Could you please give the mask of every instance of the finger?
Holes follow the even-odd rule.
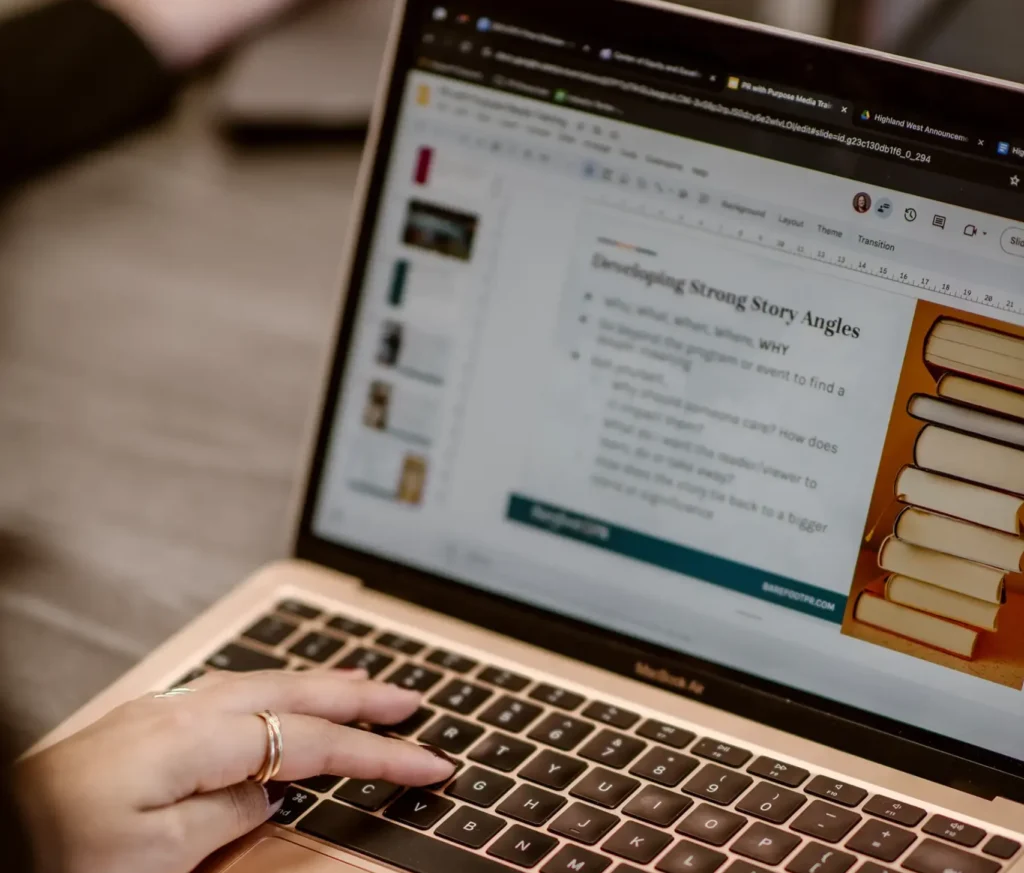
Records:
[[[274,676],[295,676],[314,671],[298,671],[294,672],[276,671],[257,671],[249,673],[240,673],[226,670],[210,669],[206,673],[189,683],[187,687],[195,691],[211,688],[226,683],[236,683],[247,680],[255,676],[269,675]],[[351,681],[368,679],[370,674],[364,669],[333,669],[331,672],[334,677]]]
[[[299,673],[259,672],[237,677],[234,681],[218,683],[203,688],[190,697],[190,704],[206,706],[228,713],[248,714],[268,710],[281,714],[288,713],[313,716],[341,724],[364,722],[376,724],[393,724],[408,718],[420,704],[422,695],[391,685],[354,678],[330,670]]]
[[[402,785],[419,786],[434,784],[448,779],[454,772],[454,765],[419,746],[308,716],[287,714],[280,716],[282,739],[281,769],[275,779],[292,782],[324,774],[365,779],[382,779]],[[200,728],[172,740],[164,758],[166,775],[172,794],[158,799],[154,805],[166,805],[197,793],[213,792],[246,780],[260,771],[266,759],[269,746],[267,724],[257,716],[240,714],[199,720]]]
[[[242,837],[266,822],[280,806],[280,800],[272,803],[263,787],[253,782],[245,782],[212,793],[197,795],[156,814],[165,819],[161,829],[166,833],[182,835],[182,847],[188,856],[180,859],[187,869],[198,867],[201,862],[221,848]]]

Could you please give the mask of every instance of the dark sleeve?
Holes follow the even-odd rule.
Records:
[[[176,82],[136,33],[116,15],[85,0],[62,0],[0,23],[0,191],[77,153],[102,145],[109,140],[160,117],[170,105]]]

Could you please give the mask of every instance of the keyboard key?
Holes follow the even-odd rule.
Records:
[[[627,710],[623,710],[613,705],[601,702],[592,702],[584,709],[582,714],[586,717],[611,726],[625,730],[630,728],[639,720],[640,716]]]
[[[659,747],[653,747],[628,771],[633,775],[670,787],[675,787],[687,776],[691,774],[699,765],[698,761],[680,753]]]
[[[550,826],[550,830],[560,835],[588,845],[596,844],[621,821],[617,816],[577,802],[564,811]]]
[[[761,756],[748,768],[748,772],[759,777],[790,787],[797,787],[809,778],[810,773],[805,769],[764,756]]]
[[[607,852],[637,863],[646,864],[654,860],[672,841],[672,836],[663,832],[657,831],[635,822],[626,822],[602,845],[602,849]]]
[[[497,807],[497,812],[533,826],[541,826],[551,818],[566,802],[565,798],[531,785],[521,785]]]
[[[837,843],[862,820],[860,815],[822,801],[814,801],[791,825],[791,829],[831,843]]]
[[[343,616],[335,616],[327,623],[327,627],[353,637],[362,638],[372,632],[373,628],[371,625]]]
[[[985,831],[978,827],[954,820],[946,816],[935,815],[923,826],[923,831],[927,834],[951,841],[967,848],[972,848],[978,845],[987,835]],[[1004,857],[1011,857],[1015,852],[1015,851]]]
[[[648,746],[643,741],[604,728],[579,751],[580,756],[589,760],[596,761],[616,769],[622,769],[633,761]]]
[[[665,828],[673,823],[695,802],[689,798],[654,786],[647,786],[626,805],[623,812],[627,815]]]
[[[574,786],[570,793],[574,797],[589,801],[610,809],[616,808],[641,786],[640,782],[609,770],[597,768],[590,772],[578,783]]]
[[[491,697],[493,692],[488,689],[459,680],[452,680],[431,698],[430,702],[462,715],[469,715],[477,709]]]
[[[393,783],[383,780],[365,780],[349,779],[333,794],[336,799],[342,800],[367,811],[375,812],[391,802],[401,792],[401,787]]]
[[[515,784],[513,780],[505,776],[475,766],[468,769],[456,778],[445,792],[449,795],[481,807],[488,807],[494,804],[509,791]]]
[[[763,782],[749,792],[737,806],[737,810],[779,825],[787,821],[808,801],[804,795]]]
[[[435,746],[451,754],[461,754],[481,737],[484,732],[484,728],[450,716],[444,716],[438,720],[419,737],[420,742]]]
[[[509,671],[494,667],[486,667],[477,677],[482,681],[514,693],[520,692],[530,684],[530,679]]]
[[[464,674],[470,672],[478,666],[477,662],[464,656],[442,649],[436,649],[425,659],[430,663],[434,665],[460,674]]]
[[[324,663],[344,647],[344,643],[336,638],[316,632],[310,632],[289,649],[290,653],[316,663]]]
[[[524,779],[557,790],[561,790],[565,788],[587,769],[587,765],[582,761],[550,751],[543,751],[518,774]]]
[[[637,729],[637,733],[642,737],[667,745],[675,749],[682,749],[691,743],[696,737],[692,732],[657,720],[647,720]]]
[[[799,837],[763,823],[754,823],[731,845],[731,850],[735,853],[762,863],[774,866],[780,863],[794,851],[802,842]]]
[[[322,794],[330,793],[340,782],[340,777],[329,775],[320,775],[302,781],[297,784],[301,787],[314,792]]]
[[[286,825],[294,824],[302,815],[314,806],[319,799],[316,795],[299,787],[289,786],[282,806],[271,820],[277,824]]]
[[[420,789],[415,789],[407,792],[387,809],[385,813],[386,817],[421,830],[428,830],[433,827],[454,808],[455,804],[450,800]]]
[[[850,850],[887,862],[895,861],[916,841],[916,835],[885,821],[869,820],[863,826],[845,845]]]
[[[933,839],[924,839],[902,863],[903,867],[916,873],[945,873],[952,870],[958,873],[997,873],[1001,866],[996,862],[962,850]]]
[[[767,869],[743,860],[736,860],[726,869],[725,873],[772,873]]]
[[[594,730],[593,725],[574,718],[552,713],[540,722],[528,735],[529,739],[535,740],[565,751],[571,750],[586,738]]]
[[[488,707],[478,718],[485,723],[515,733],[519,733],[531,724],[543,711],[541,707],[504,695]]]
[[[364,669],[372,679],[378,675],[394,662],[393,657],[371,649],[363,648],[358,648],[350,653],[335,666],[341,669]]]
[[[999,835],[992,837],[990,841],[982,848],[984,853],[1003,859],[1010,859],[1019,851],[1021,847],[1020,843]]]
[[[426,692],[442,679],[442,674],[416,664],[407,663],[389,676],[385,681],[389,684],[396,685],[405,689],[422,693]]]
[[[855,873],[901,873],[897,867],[884,866],[871,861],[865,861],[858,869]]]
[[[434,831],[437,835],[474,849],[481,848],[506,826],[506,822],[501,819],[468,807],[461,807]],[[449,870],[462,870],[462,866],[452,866]],[[419,871],[421,867],[405,868]],[[437,869],[436,873],[449,873]]]
[[[703,802],[682,820],[676,829],[677,833],[692,837],[715,846],[723,846],[749,822],[744,817]]]
[[[211,657],[207,663],[216,669],[237,672],[245,672],[281,669],[288,665],[286,660],[259,652],[237,644],[232,643],[226,646],[219,652]]]
[[[925,817],[927,813],[924,809],[887,797],[876,795],[870,799],[864,807],[864,812],[874,816],[893,821],[907,827],[916,827]]]
[[[566,845],[541,868],[541,873],[602,873],[612,863],[609,859],[576,846]]]
[[[270,647],[275,647],[279,645],[293,633],[297,630],[298,626],[276,615],[271,615],[261,619],[244,632],[242,636]]]
[[[656,869],[662,873],[714,873],[727,861],[727,856],[685,840],[680,842],[656,865]]]
[[[735,801],[753,782],[750,777],[712,764],[707,764],[683,786],[683,791],[723,805],[728,805]]]
[[[389,866],[416,873],[508,873],[508,866],[437,839],[432,835],[422,834],[387,820],[331,802],[325,802],[317,806],[299,822],[297,829],[306,834],[374,859]],[[463,836],[477,842],[482,834],[487,836],[478,845],[484,845],[497,831],[485,832],[483,819],[490,819],[500,829],[504,822],[472,809],[466,808],[457,812],[435,832],[449,839],[453,837],[442,832],[460,813],[480,820]]]
[[[711,759],[734,768],[742,767],[752,756],[751,752],[733,745],[708,738],[703,738],[691,750],[692,754],[702,758]]]
[[[277,611],[308,620],[317,618],[321,615],[321,611],[317,608],[294,599],[288,599],[280,602],[276,607]]]
[[[395,633],[385,632],[376,638],[376,644],[384,648],[402,653],[410,656],[414,656],[420,653],[425,647],[423,643],[408,638]]]
[[[510,772],[518,768],[536,749],[534,745],[497,733],[493,733],[487,737],[470,752],[469,759],[504,772]]]
[[[540,684],[530,692],[529,697],[534,700],[568,711],[572,711],[580,707],[585,700],[583,696],[549,684]]]
[[[807,785],[805,790],[812,795],[828,799],[843,806],[854,807],[858,805],[867,797],[868,793],[865,789],[842,782],[830,779],[824,776],[817,776]]]
[[[558,844],[558,840],[550,836],[516,824],[493,844],[487,854],[526,868],[534,867],[550,853]]]
[[[856,862],[856,857],[815,842],[811,842],[804,847],[790,862],[785,868],[790,873],[846,873]]]
[[[386,726],[386,733],[401,737],[407,737],[411,736],[421,729],[434,716],[434,710],[426,707],[420,707],[413,715],[398,724],[390,726]]]

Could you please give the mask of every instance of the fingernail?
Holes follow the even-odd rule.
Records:
[[[270,782],[265,785],[264,789],[267,795],[268,804],[272,806],[283,802],[288,790],[288,783],[280,782]]]
[[[337,671],[347,678],[355,680],[365,679],[369,679],[369,673],[364,669],[343,669]]]
[[[433,745],[420,743],[420,746],[427,751],[436,757],[455,767],[459,767],[461,763],[443,750]]]

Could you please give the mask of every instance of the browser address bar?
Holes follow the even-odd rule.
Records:
[[[898,158],[908,162],[927,165],[932,162],[932,153],[919,149],[894,145],[860,135],[832,129],[820,125],[783,119],[765,112],[729,105],[713,99],[657,88],[641,82],[626,80],[614,76],[593,73],[502,51],[496,51],[493,56],[494,61],[527,71],[556,76],[682,107],[769,128],[812,137],[855,150]]]

